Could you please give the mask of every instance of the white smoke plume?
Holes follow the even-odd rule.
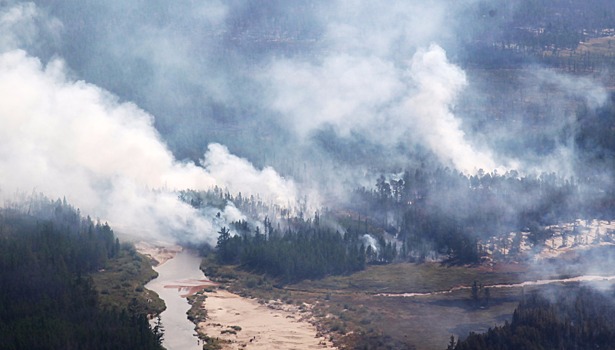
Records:
[[[341,136],[348,136],[354,132],[366,136],[372,141],[393,147],[399,143],[419,143],[427,146],[445,163],[467,173],[473,173],[480,169],[504,169],[489,151],[479,149],[471,143],[462,130],[460,121],[452,112],[456,97],[467,84],[466,77],[461,69],[447,60],[446,53],[440,46],[433,44],[426,48],[419,48],[406,65],[398,68],[393,62],[375,57],[355,57],[343,54],[329,56],[320,64],[284,60],[274,63],[265,76],[272,81],[272,107],[279,112],[283,121],[295,127],[297,133],[304,137],[324,126],[332,126]]]
[[[155,238],[171,238],[214,243],[219,224],[212,217],[203,216],[190,206],[180,201],[174,191],[184,189],[206,190],[218,186],[231,192],[256,195],[266,201],[284,206],[293,205],[298,197],[294,183],[281,177],[272,168],[256,169],[246,160],[230,154],[227,148],[218,144],[210,145],[200,165],[175,160],[153,125],[153,117],[132,103],[120,102],[116,96],[94,85],[70,78],[64,63],[60,58],[54,59],[46,64],[22,50],[13,48],[20,42],[16,39],[4,43],[4,51],[0,56],[0,140],[0,197],[7,199],[16,191],[37,191],[51,197],[65,197],[84,213],[109,221],[117,228]],[[13,33],[15,27],[27,27],[29,19],[37,18],[36,9],[33,5],[16,5],[0,16],[0,25],[8,34]],[[222,217],[240,217],[234,207],[225,208]]]
[[[498,86],[488,79],[482,88],[476,88],[476,73],[459,68],[467,59],[466,43],[490,38],[514,15],[516,3],[488,0],[393,1],[386,5],[362,0],[308,1],[254,1],[178,0],[171,3],[152,1],[55,1],[35,0],[36,6],[25,2],[12,7],[9,23],[21,23],[0,39],[6,42],[23,41],[29,54],[45,61],[59,54],[79,78],[98,85],[156,116],[155,127],[177,158],[198,161],[209,142],[225,144],[231,151],[262,167],[273,165],[279,172],[319,184],[337,182],[332,188],[365,184],[359,174],[414,166],[416,149],[429,152],[445,165],[467,172],[548,164],[542,158],[545,152],[526,152],[513,142],[501,142],[502,136],[483,124],[502,126],[508,139],[516,137],[509,132],[516,125],[521,136],[526,125],[510,115],[490,115],[491,107],[489,100]],[[498,119],[497,123],[472,123],[464,99],[468,91],[476,91],[475,110],[487,119]],[[554,166],[561,157],[575,152],[563,143],[553,153]]]
[[[261,194],[266,201],[270,201],[278,205],[291,207],[296,203],[299,198],[297,196],[298,191],[294,182],[283,178],[271,167],[266,167],[261,170],[256,169],[250,162],[229,153],[225,146],[218,144],[210,144],[203,160],[202,165],[208,173],[216,179],[216,183],[219,187],[232,189],[233,193],[237,193],[241,192],[245,195],[254,194]]]
[[[497,163],[490,151],[479,149],[471,144],[461,127],[461,121],[455,116],[451,110],[459,93],[467,84],[465,73],[458,67],[449,63],[444,50],[438,46],[432,44],[427,50],[421,49],[413,56],[409,74],[417,89],[415,93],[411,94],[402,101],[400,113],[408,114],[408,128],[415,128],[415,132],[444,163],[452,164],[456,169],[468,173],[473,173],[480,169],[486,169],[490,171],[497,168],[504,169],[502,165]]]
[[[173,190],[187,188],[204,189],[215,185],[285,206],[304,199],[297,184],[280,176],[273,168],[319,186],[331,198],[359,185],[373,186],[372,173],[394,171],[413,165],[415,148],[436,157],[438,162],[464,172],[525,167],[528,159],[538,166],[555,164],[563,157],[574,157],[574,149],[563,141],[548,155],[553,162],[545,161],[544,153],[509,151],[496,142],[499,134],[468,126],[468,116],[458,112],[456,104],[465,91],[473,89],[472,78],[457,65],[456,30],[471,25],[474,0],[425,2],[415,1],[394,2],[386,6],[367,1],[341,0],[328,2],[272,1],[267,3],[177,0],[172,6],[158,2],[86,1],[40,2],[5,1],[0,4],[0,38],[2,86],[0,166],[0,185],[4,196],[15,190],[44,192],[51,196],[65,196],[88,213],[111,221],[129,223],[149,210],[157,214],[186,211],[160,222],[178,229],[209,225],[195,219],[173,197]],[[593,84],[571,78],[558,83],[577,86],[574,97]],[[599,89],[591,89],[590,106],[600,105],[606,95]],[[120,200],[142,204],[123,210],[116,202]],[[506,120],[498,131],[508,132],[513,123]],[[526,125],[520,122],[515,132],[522,133]],[[159,209],[149,208],[143,203],[158,203]],[[542,80],[554,82],[557,76]]]

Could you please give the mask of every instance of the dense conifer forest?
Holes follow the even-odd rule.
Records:
[[[421,293],[453,290],[431,266],[447,269],[450,276],[464,269],[482,274],[500,264],[517,271],[508,283],[530,279],[532,258],[553,253],[538,269],[563,276],[594,272],[613,261],[615,202],[615,12],[614,0],[537,0],[403,1],[387,7],[367,2],[288,1],[255,2],[231,1],[126,4],[120,1],[74,3],[35,0],[1,2],[0,14],[0,88],[7,103],[0,104],[0,198],[9,200],[12,190],[33,188],[69,198],[93,215],[100,215],[128,231],[148,231],[152,240],[162,239],[197,248],[218,264],[274,283],[276,294],[292,283],[375,271],[429,271],[428,283],[416,292],[414,279],[397,292]],[[155,314],[151,300],[137,300],[150,267],[129,245],[121,245],[110,226],[86,216],[62,199],[52,200],[34,194],[0,209],[0,349],[161,349],[160,327],[152,329],[145,314]],[[564,288],[524,296],[510,322],[450,345],[449,349],[615,348],[615,292]],[[399,308],[419,305],[412,299],[357,303],[347,295],[323,296],[322,301],[344,307],[331,331],[345,334],[346,316],[356,311],[357,324],[371,328],[362,345],[366,348],[388,337],[386,326],[401,325]],[[473,307],[459,311],[476,317],[500,291],[484,287],[469,277],[458,285],[472,290]],[[607,221],[609,226],[579,244],[580,222]],[[456,309],[465,302],[438,299],[411,315],[422,321],[441,303]],[[515,296],[498,316],[509,315],[518,300]],[[405,272],[379,284],[385,290]],[[571,227],[559,232],[549,226]]]
[[[537,176],[522,176],[515,171],[502,174],[481,172],[470,176],[446,169],[438,168],[432,171],[423,169],[404,172],[402,176],[388,179],[383,176],[378,180],[374,189],[361,188],[356,191],[352,208],[361,215],[384,227],[386,231],[401,241],[401,257],[424,257],[431,252],[448,255],[459,262],[476,262],[481,254],[478,240],[520,231],[529,231],[531,241],[535,244],[543,242],[550,237],[543,227],[563,222],[570,222],[580,218],[608,218],[613,216],[613,189],[596,187],[593,179],[566,179],[553,174],[541,174]]]
[[[238,264],[249,270],[266,273],[289,281],[347,273],[363,269],[368,263],[389,263],[395,261],[422,261],[430,257],[458,264],[477,263],[485,253],[481,241],[515,232],[526,231],[532,244],[539,245],[551,237],[552,232],[545,230],[546,226],[583,218],[613,218],[615,193],[612,185],[590,175],[578,178],[560,176],[554,173],[522,174],[513,170],[502,174],[480,170],[474,175],[468,175],[446,168],[422,164],[422,167],[410,168],[396,175],[380,176],[372,188],[358,188],[351,195],[351,200],[340,209],[318,212],[311,216],[305,208],[297,208],[293,211],[268,204],[255,197],[246,198],[218,188],[208,191],[182,191],[179,198],[197,208],[223,208],[230,202],[248,217],[221,229],[217,243],[218,261],[224,264]],[[581,128],[578,140],[580,151],[588,142],[600,141],[599,153],[594,152],[591,156],[603,159],[613,153],[613,146],[609,142],[612,131],[612,111],[606,110],[596,115],[590,115],[585,126]],[[597,128],[597,122],[610,123],[607,127]]]
[[[288,282],[349,273],[361,270],[369,263],[390,263],[397,257],[397,248],[394,243],[385,241],[380,235],[380,239],[367,238],[365,233],[350,228],[343,233],[333,228],[331,213],[315,213],[313,217],[306,218],[302,211],[297,215],[290,215],[287,209],[272,207],[254,198],[246,199],[240,195],[234,196],[217,188],[211,191],[183,191],[180,197],[197,208],[203,205],[222,204],[230,201],[245,213],[253,213],[250,222],[244,219],[232,222],[229,227],[222,227],[218,233],[216,248],[216,258],[219,264],[236,264],[247,270],[259,273],[265,273],[282,281]],[[268,213],[277,218],[275,224],[266,214]],[[265,215],[261,223],[257,217]]]
[[[239,264],[249,270],[256,272],[265,273],[288,282],[309,278],[318,278],[330,275],[349,273],[363,269],[368,261],[378,260],[389,263],[395,256],[395,250],[390,248],[391,252],[389,257],[378,253],[370,246],[365,246],[356,235],[348,234],[343,236],[339,233],[326,228],[306,224],[295,230],[288,230],[284,233],[273,231],[262,234],[258,229],[254,232],[244,229],[240,235],[230,236],[229,231],[224,228],[220,231],[217,247],[217,257],[219,262],[223,264]]]
[[[146,315],[127,309],[123,310],[103,308],[100,303],[90,275],[106,266],[107,262],[117,257],[122,247],[109,226],[80,216],[80,212],[64,201],[51,201],[41,197],[21,206],[13,206],[0,210],[0,342],[3,349],[160,349],[161,335],[152,332]]]
[[[421,261],[431,257],[461,264],[478,262],[484,253],[481,241],[515,232],[528,231],[531,244],[541,244],[552,235],[545,226],[582,219],[611,219],[615,214],[615,190],[611,182],[595,174],[609,173],[614,167],[615,113],[611,104],[593,111],[580,105],[576,115],[579,125],[573,138],[579,160],[574,164],[576,176],[565,176],[554,173],[527,173],[522,169],[503,172],[478,170],[475,174],[469,175],[426,161],[391,174],[380,176],[371,187],[357,188],[346,203],[323,203],[336,210],[324,210],[314,216],[303,206],[291,210],[272,205],[252,196],[232,195],[226,189],[217,188],[207,191],[185,191],[179,194],[181,199],[196,208],[222,208],[230,202],[249,218],[225,228],[217,244],[221,252],[220,262],[240,264],[247,268],[292,280],[355,271],[370,263],[385,263],[393,261]],[[303,255],[302,266],[311,266],[304,272],[298,272],[284,261],[291,261]],[[531,140],[537,150],[551,147],[540,140]],[[314,236],[327,237],[328,244],[322,244]],[[329,256],[335,250],[335,260],[315,258]],[[313,266],[317,261],[338,266]],[[308,258],[308,252],[314,252],[314,257]],[[296,252],[288,247],[298,247]]]
[[[463,350],[469,350],[542,349],[615,349],[615,306],[613,302],[614,290],[600,291],[585,287],[570,287],[561,289],[554,289],[544,295],[538,293],[525,296],[513,314],[512,321],[502,326],[491,329],[486,333],[480,334],[471,333],[466,339],[459,342],[456,346],[450,345],[448,349]]]

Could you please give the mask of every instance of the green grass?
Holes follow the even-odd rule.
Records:
[[[150,261],[145,257],[137,253],[132,249],[127,249],[123,248],[120,252],[119,256],[109,260],[104,270],[92,274],[94,285],[99,294],[99,299],[103,307],[132,310],[141,313],[152,315],[158,314],[165,309],[164,301],[154,292],[144,288],[144,284],[157,277],[157,273],[152,269]]]
[[[326,291],[330,293],[360,292],[367,293],[417,293],[448,290],[460,286],[470,286],[475,280],[485,285],[503,283],[514,283],[519,282],[523,279],[523,275],[517,272],[500,272],[486,271],[485,269],[459,266],[447,266],[437,263],[414,264],[408,263],[370,266],[364,270],[348,276],[333,276],[313,281],[304,281],[287,287],[291,289],[310,291]]]

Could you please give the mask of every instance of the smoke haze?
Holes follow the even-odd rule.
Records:
[[[87,213],[107,220],[119,227],[141,227],[162,236],[165,231],[199,235],[195,240],[214,242],[216,220],[201,216],[176,198],[173,190],[223,187],[234,193],[253,194],[281,206],[291,206],[308,193],[311,207],[319,206],[321,192],[334,196],[353,186],[372,184],[376,172],[393,171],[429,157],[439,164],[464,172],[521,169],[575,174],[574,134],[562,137],[562,132],[575,127],[574,112],[552,109],[567,98],[583,99],[591,109],[605,105],[608,93],[594,81],[536,69],[523,83],[528,96],[536,86],[547,86],[558,91],[553,100],[541,102],[548,120],[566,120],[534,132],[553,143],[551,149],[525,147],[525,111],[505,112],[511,119],[500,125],[490,122],[482,102],[492,85],[456,63],[464,53],[459,42],[492,26],[497,27],[513,11],[514,5],[491,1],[480,5],[499,9],[498,16],[472,15],[478,1],[395,2],[387,6],[363,1],[306,2],[186,1],[169,3],[161,1],[122,1],[2,2],[0,21],[0,89],[4,101],[0,106],[0,188],[5,197],[16,191],[40,191],[50,196],[65,196]],[[472,103],[482,104],[478,113],[472,114]],[[233,208],[229,208],[230,217],[241,217]]]
[[[61,59],[52,59],[45,65],[21,49],[9,49],[19,40],[6,35],[6,51],[0,55],[0,90],[4,100],[0,107],[2,147],[0,151],[0,172],[2,195],[7,199],[17,191],[35,191],[58,197],[65,196],[88,214],[110,221],[117,227],[161,238],[169,234],[196,235],[201,237],[184,238],[214,243],[217,229],[212,219],[200,215],[190,206],[180,201],[174,191],[180,189],[207,189],[217,186],[235,193],[242,192],[260,196],[265,201],[286,206],[292,205],[298,196],[293,182],[282,178],[272,168],[256,169],[246,160],[233,155],[221,144],[210,144],[200,164],[176,161],[153,125],[153,117],[131,103],[119,102],[117,97],[99,87],[67,77],[65,65]],[[28,21],[38,16],[34,6],[15,6],[2,15],[2,26],[11,34],[13,27],[32,29]],[[232,214],[233,221],[242,218]]]

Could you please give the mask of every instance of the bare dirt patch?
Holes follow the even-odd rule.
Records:
[[[333,349],[333,345],[324,337],[318,334],[316,327],[308,321],[311,317],[308,308],[284,304],[279,301],[271,301],[267,303],[260,303],[254,299],[245,298],[225,290],[221,289],[213,292],[207,292],[204,306],[207,311],[207,321],[198,323],[198,330],[212,338],[219,338],[224,349],[315,349],[320,348]]]

